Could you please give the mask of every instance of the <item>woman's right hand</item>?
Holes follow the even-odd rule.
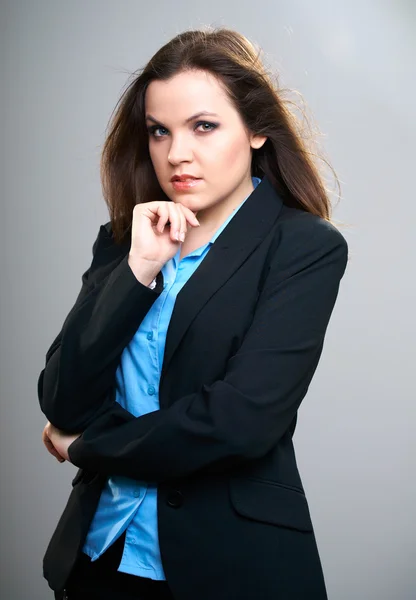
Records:
[[[175,255],[181,242],[185,240],[188,226],[197,227],[199,223],[194,213],[182,204],[171,201],[155,201],[135,205],[133,212],[131,243],[128,261],[130,266],[138,279],[147,286],[159,272],[165,263]]]
[[[50,422],[48,421],[45,426],[42,432],[42,440],[45,446],[49,453],[57,459],[60,463],[65,462],[65,458],[61,455],[55,447],[51,439],[51,430],[52,426]]]

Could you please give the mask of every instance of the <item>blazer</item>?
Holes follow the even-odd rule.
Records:
[[[54,425],[68,432],[84,432],[69,448],[70,461],[79,467],[68,501],[44,556],[44,574],[52,590],[62,590],[84,542],[107,475],[116,474],[157,483],[159,540],[163,567],[174,596],[181,600],[312,600],[326,600],[325,583],[307,501],[296,462],[292,440],[299,406],[306,394],[323,349],[324,337],[347,263],[348,247],[345,238],[333,224],[311,213],[286,205],[265,176],[212,246],[207,256],[179,293],[169,325],[159,388],[160,410],[135,418],[115,401],[115,375],[121,354],[164,285],[160,273],[154,290],[137,281],[127,262],[130,244],[115,245],[109,223],[102,225],[93,247],[93,260],[82,278],[82,288],[59,333],[47,352],[45,367],[39,376],[38,392],[41,409]]]

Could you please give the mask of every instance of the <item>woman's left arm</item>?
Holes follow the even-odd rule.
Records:
[[[298,242],[290,246],[290,252],[276,252],[258,302],[252,323],[237,353],[229,359],[224,377],[176,401],[168,408],[135,417],[116,403],[92,423],[68,448],[69,458],[76,466],[107,475],[121,475],[143,480],[160,481],[185,476],[207,467],[220,470],[264,455],[273,448],[288,429],[307,391],[321,355],[325,334],[348,259],[348,246],[346,240],[335,228],[323,226],[320,230],[304,231]]]

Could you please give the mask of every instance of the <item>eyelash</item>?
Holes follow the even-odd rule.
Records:
[[[159,129],[165,129],[167,132],[167,129],[159,125],[154,125],[148,128],[148,133],[155,138],[161,138],[166,136],[155,135],[155,132]],[[203,133],[207,133],[211,131],[212,131],[218,127],[218,124],[213,123],[206,121],[200,121],[195,124],[195,127],[199,127],[201,125],[208,125],[212,128],[203,132]]]

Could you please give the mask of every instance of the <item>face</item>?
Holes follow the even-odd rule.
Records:
[[[233,106],[221,84],[211,75],[203,70],[179,73],[167,81],[154,81],[149,84],[145,98],[146,123],[149,133],[149,152],[157,178],[162,189],[171,200],[183,204],[198,214],[198,220],[207,216],[212,222],[220,215],[232,211],[253,189],[250,170],[252,149],[260,147],[267,138],[250,134],[246,129],[238,112]],[[192,185],[175,185],[171,180],[173,176],[184,174],[197,178]]]

